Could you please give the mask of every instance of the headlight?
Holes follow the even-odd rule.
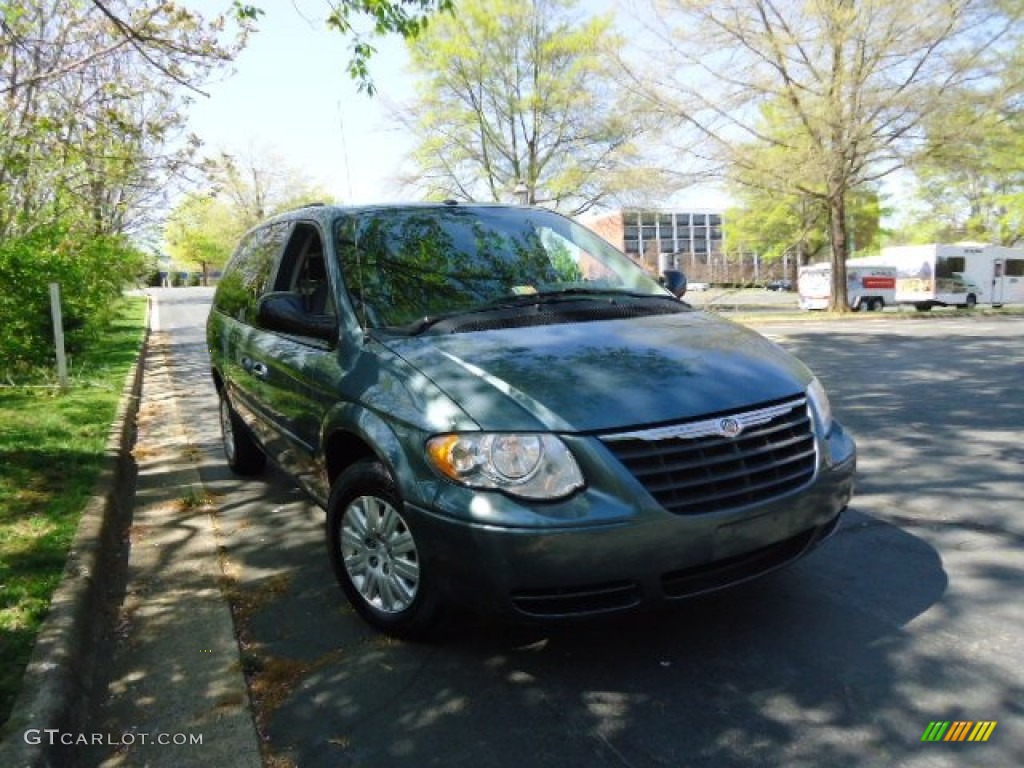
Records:
[[[557,499],[568,495],[583,486],[583,479],[575,459],[561,440],[550,434],[486,433],[439,434],[426,442],[426,452],[431,464],[446,477],[468,487],[499,490],[515,496],[533,499]]]
[[[828,397],[820,381],[815,377],[808,386],[806,392],[807,397],[818,419],[822,430],[822,434],[827,435],[831,430],[833,418],[831,409]]]

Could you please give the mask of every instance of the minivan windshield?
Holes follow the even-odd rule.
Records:
[[[551,301],[578,301],[593,297],[672,298],[670,292],[595,233],[561,215],[538,209],[444,205],[370,210],[340,219],[335,228],[339,257],[348,290],[375,328],[420,328],[440,318]]]

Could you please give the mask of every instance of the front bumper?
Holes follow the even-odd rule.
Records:
[[[855,452],[852,441],[840,430],[828,445],[828,460],[808,486],[775,500],[734,510],[702,515],[674,515],[637,501],[642,512],[630,519],[601,523],[599,511],[585,522],[543,528],[507,527],[455,519],[424,507],[406,505],[421,537],[424,566],[433,572],[448,599],[509,618],[541,620],[615,612],[657,605],[739,584],[797,560],[827,538],[838,525],[839,517],[852,496],[855,471]],[[596,493],[590,503],[596,506],[603,503]]]

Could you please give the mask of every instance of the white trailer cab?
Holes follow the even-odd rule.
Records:
[[[952,245],[937,244],[889,247],[883,249],[881,259],[897,268],[896,302],[914,306],[920,310],[928,310],[935,306],[953,306],[969,308],[981,303],[997,306],[1008,303],[1024,303],[1024,250],[982,244],[965,243]]]
[[[847,297],[852,310],[882,310],[886,305],[895,305],[896,271],[894,267],[878,263],[851,260],[847,262]],[[798,277],[799,305],[802,309],[817,310],[829,309],[831,293],[831,263],[821,263],[801,267]]]

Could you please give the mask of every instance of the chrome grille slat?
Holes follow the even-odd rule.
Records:
[[[673,472],[683,472],[694,469],[711,469],[717,465],[735,462],[738,454],[734,453],[717,456],[702,461],[699,457],[681,461],[662,455],[662,466],[650,471],[654,473]],[[781,449],[787,449],[793,446],[808,442],[809,438],[805,436],[797,436],[773,445],[759,447],[750,451],[745,451],[742,455],[745,461],[749,461],[760,456],[767,456]],[[643,472],[636,472],[638,478],[643,476]]]
[[[801,396],[742,412],[725,414],[701,421],[600,436],[607,447],[666,509],[677,514],[696,514],[726,510],[775,498],[803,487],[813,479],[817,458],[816,445],[806,399]],[[745,427],[737,437],[722,437],[718,425],[724,420],[732,420]]]
[[[761,468],[756,468],[752,470],[748,468],[741,468],[728,472],[708,476],[706,480],[696,480],[687,482],[656,484],[658,483],[645,483],[645,487],[652,493],[672,491],[678,492],[691,488],[695,488],[710,482],[720,483],[732,480],[746,480],[745,488],[750,486],[749,478],[768,472],[784,477],[790,473],[781,473],[782,468],[794,464],[794,472],[801,475],[805,470],[805,459],[813,457],[813,450],[785,461]]]

